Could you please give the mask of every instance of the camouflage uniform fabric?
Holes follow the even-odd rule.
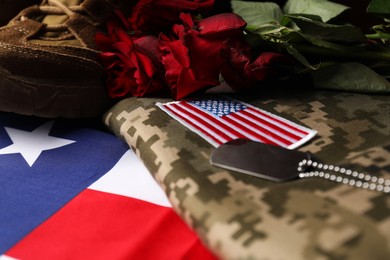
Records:
[[[172,100],[148,98],[128,98],[119,102],[104,115],[104,121],[108,128],[132,147],[157,181],[165,191],[178,214],[196,231],[207,246],[221,259],[276,259],[280,260],[311,259],[390,259],[390,194],[357,188],[319,178],[308,178],[280,183],[276,183],[240,173],[210,166],[209,159],[214,147],[166,114],[156,106],[156,102],[168,102]],[[377,176],[390,178],[390,96],[374,95],[327,91],[298,90],[290,91],[283,90],[260,94],[253,97],[233,97],[302,125],[318,131],[317,137],[297,150],[310,152],[326,163],[340,166]]]

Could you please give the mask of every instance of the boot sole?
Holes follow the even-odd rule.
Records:
[[[108,108],[109,99],[106,92],[103,81],[97,79],[72,81],[65,79],[45,80],[26,78],[13,75],[0,67],[0,110],[6,112],[11,112],[26,115],[32,115],[41,117],[56,118],[60,117],[67,118],[83,118],[101,116],[104,111]]]

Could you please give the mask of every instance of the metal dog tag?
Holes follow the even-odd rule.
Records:
[[[210,160],[211,164],[223,168],[240,172],[276,182],[288,181],[299,177],[299,173],[297,169],[299,163],[305,159],[310,161],[311,157],[310,153],[305,153],[293,150],[290,150],[276,146],[245,139],[237,139],[221,145],[213,151]]]

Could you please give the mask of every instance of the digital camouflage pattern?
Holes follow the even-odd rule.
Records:
[[[289,260],[346,259],[390,259],[390,195],[374,191],[364,190],[318,178],[303,179],[282,183],[275,183],[251,176],[210,166],[209,159],[214,147],[170,117],[156,106],[156,102],[167,102],[172,100],[145,98],[128,98],[115,105],[104,117],[106,125],[118,136],[126,140],[166,192],[175,209],[188,224],[195,229],[208,247],[222,259],[285,259]],[[250,98],[246,97],[236,98],[318,131],[317,136],[298,150],[310,152],[327,164],[335,164],[374,175],[390,178],[390,96],[370,95],[325,91],[294,90],[294,93],[285,91],[266,93]]]

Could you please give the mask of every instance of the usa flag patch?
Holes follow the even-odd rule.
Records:
[[[316,131],[302,126],[266,111],[237,100],[226,98],[216,99],[208,99],[186,100],[163,103],[157,103],[158,106],[169,115],[193,131],[197,133],[215,147],[232,140],[243,138],[274,145],[290,149],[296,148],[311,139],[316,135]]]

